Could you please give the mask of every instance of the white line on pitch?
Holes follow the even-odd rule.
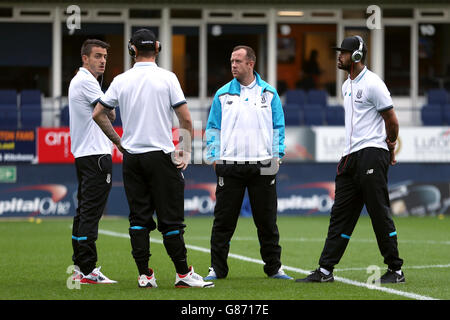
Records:
[[[431,297],[394,289],[375,285],[371,285],[366,283],[360,282],[337,276],[334,276],[335,280],[344,283],[373,290],[376,290],[405,297],[407,298],[419,300],[438,300],[438,299]],[[243,261],[251,262],[258,264],[265,264],[262,260],[252,258],[241,255],[231,253],[227,256]],[[97,233],[111,236],[125,238],[129,238],[128,234],[105,230],[99,229]],[[283,269],[286,270],[303,274],[310,274],[310,271],[298,268],[283,265]],[[209,249],[202,247],[191,245],[186,244],[186,248],[206,253],[211,253]],[[164,242],[162,240],[153,238],[149,238],[152,242],[161,244]]]
[[[412,266],[402,266],[402,269],[421,269],[440,268],[450,268],[450,264],[438,264],[436,265],[432,265]],[[353,268],[337,268],[333,270],[335,271],[356,271],[367,270],[367,267],[355,267]]]
[[[421,240],[407,240],[399,239],[398,242],[408,244],[433,244],[446,245],[450,245],[450,241]],[[325,238],[306,238],[300,237],[298,238],[280,238],[280,241],[285,242],[325,242]],[[232,238],[232,241],[258,241],[257,237],[250,237],[236,236]],[[210,237],[206,236],[186,236],[186,240],[210,240]],[[352,238],[351,242],[372,243],[376,243],[376,239],[354,239]]]

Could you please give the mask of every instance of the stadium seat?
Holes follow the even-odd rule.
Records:
[[[443,105],[449,103],[450,103],[449,98],[449,93],[444,89],[431,89],[427,91],[427,104],[429,105],[433,105],[438,104]]]
[[[445,104],[443,107],[443,113],[444,121],[445,125],[450,125],[450,102],[449,104]]]
[[[18,128],[18,117],[17,98],[17,94],[16,90],[0,90],[0,129],[10,130],[14,130]]]
[[[0,90],[0,105],[16,105],[17,108],[17,91],[15,90]]]
[[[118,107],[115,108],[116,116],[114,123],[113,121],[113,126],[118,127],[122,127],[122,124],[120,112],[120,108]]]
[[[4,105],[0,105],[0,129],[7,130],[16,130],[18,127],[18,113],[17,106],[12,104],[7,105],[5,103]]]
[[[308,104],[316,104],[320,105],[324,107],[327,105],[327,99],[328,95],[326,91],[324,90],[309,90],[307,96],[307,100]]]
[[[318,104],[306,104],[304,107],[303,111],[304,119],[304,124],[307,125],[314,125],[319,126],[324,124],[324,109],[322,105]]]
[[[345,111],[343,107],[344,106],[337,105],[339,106],[328,106],[325,108],[326,116],[326,123],[331,126],[341,126],[345,125]]]
[[[41,91],[39,90],[22,90],[20,94],[20,101],[21,105],[28,104],[41,104]]]
[[[60,126],[63,127],[69,127],[70,125],[69,110],[69,106],[67,105],[61,109],[60,116]]]
[[[302,125],[303,121],[302,120],[302,109],[300,105],[291,103],[286,103],[283,107],[285,121],[285,125],[288,126],[298,126]]]
[[[20,94],[20,118],[21,128],[33,128],[41,126],[42,115],[41,96],[41,92],[38,90],[23,90]]]
[[[286,91],[285,102],[287,104],[297,104],[301,106],[303,106],[306,102],[306,94],[304,90],[299,89],[296,89],[292,90],[288,90]]]
[[[442,107],[440,104],[433,104],[429,105],[425,105],[421,110],[421,118],[424,126],[440,126],[444,124],[444,121]]]

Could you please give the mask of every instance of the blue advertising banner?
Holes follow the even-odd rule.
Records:
[[[77,204],[77,182],[74,164],[46,165],[34,165],[18,164],[16,168],[16,183],[0,183],[0,217],[18,217],[47,216],[62,217],[75,215]],[[449,214],[450,196],[450,164],[416,164],[402,163],[390,168],[389,175],[389,185],[392,208],[395,215],[410,215]],[[329,214],[334,201],[334,180],[336,172],[336,164],[322,163],[288,163],[282,165],[277,176],[278,213],[285,215],[306,215]],[[209,216],[213,214],[215,203],[216,176],[211,166],[201,165],[191,165],[183,172],[185,179],[185,216]],[[105,212],[106,215],[128,216],[129,211],[122,180],[122,165],[117,163],[113,166],[112,187]],[[246,215],[251,214],[251,209],[246,199],[240,214]]]
[[[34,129],[32,130],[0,130],[0,163],[34,163],[36,160],[36,133]]]

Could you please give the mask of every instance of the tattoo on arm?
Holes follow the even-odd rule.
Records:
[[[108,116],[109,110],[104,107],[100,104],[97,104],[97,105],[94,110],[93,119],[102,130],[109,139],[116,145],[120,143],[120,137],[114,129],[110,120]]]

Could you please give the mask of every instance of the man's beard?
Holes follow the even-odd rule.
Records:
[[[338,68],[345,71],[350,72],[351,70],[351,64],[345,65],[346,64],[341,64],[339,65],[338,63]]]

